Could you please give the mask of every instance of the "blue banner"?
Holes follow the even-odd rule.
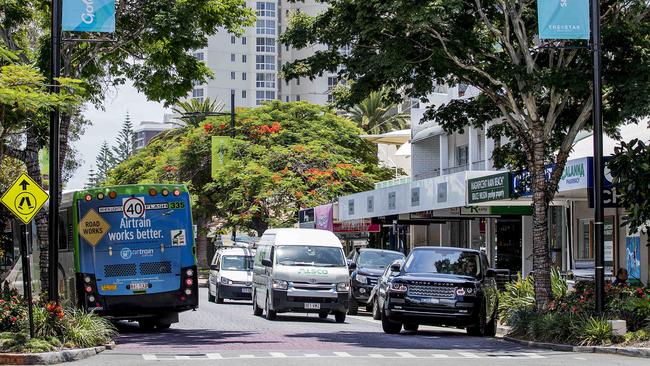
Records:
[[[589,19],[590,7],[589,0],[538,0],[538,26],[540,39],[590,39],[590,23]]]
[[[85,32],[94,32],[113,33],[115,30],[115,0],[63,0],[62,17],[62,31]]]

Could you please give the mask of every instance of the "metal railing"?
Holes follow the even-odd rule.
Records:
[[[472,169],[475,170],[486,170],[486,161],[484,160],[480,160],[482,161],[477,161],[472,163]]]
[[[387,188],[390,187],[403,184],[410,183],[411,181],[411,177],[400,177],[402,178],[397,178],[390,180],[375,183],[375,189]]]
[[[463,164],[465,165],[461,165],[442,169],[443,175],[456,173],[460,172],[467,171],[469,170],[469,164]]]

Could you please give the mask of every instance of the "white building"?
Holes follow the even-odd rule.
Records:
[[[327,104],[330,90],[336,83],[336,74],[325,74],[312,80],[302,78],[286,82],[279,78],[281,65],[299,59],[308,57],[325,46],[314,47],[298,50],[281,45],[278,40],[280,34],[286,29],[292,14],[299,12],[315,15],[327,8],[325,4],[312,0],[292,3],[280,0],[246,0],[247,6],[255,10],[257,18],[255,26],[246,28],[242,37],[237,37],[223,30],[210,37],[208,47],[194,52],[195,57],[203,61],[214,72],[214,77],[205,84],[195,86],[190,97],[198,99],[209,98],[215,100],[221,100],[229,109],[231,94],[235,94],[235,106],[254,107],[267,100],[298,101],[302,100],[320,104]]]

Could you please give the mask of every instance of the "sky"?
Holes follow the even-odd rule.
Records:
[[[139,94],[132,84],[128,83],[110,91],[104,103],[105,112],[88,105],[84,113],[86,118],[91,121],[92,125],[88,127],[82,137],[73,144],[78,151],[79,157],[83,162],[82,166],[78,169],[68,183],[65,189],[79,189],[84,187],[90,167],[95,165],[95,159],[104,140],[113,145],[127,113],[129,113],[134,127],[138,126],[141,121],[162,121],[165,112],[169,113],[169,110],[165,110],[161,103],[149,102],[144,94]]]

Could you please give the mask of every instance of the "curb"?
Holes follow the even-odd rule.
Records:
[[[508,336],[504,336],[503,339],[511,342],[530,347],[549,349],[556,351],[568,352],[591,353],[616,354],[624,356],[646,358],[650,358],[650,348],[626,348],[616,347],[594,346],[577,346],[562,344],[547,343],[522,340],[514,338]]]
[[[56,352],[34,353],[29,354],[21,353],[0,353],[0,364],[21,365],[47,365],[82,360],[93,356],[105,350],[107,346],[98,346],[98,347],[79,349],[64,350]]]

